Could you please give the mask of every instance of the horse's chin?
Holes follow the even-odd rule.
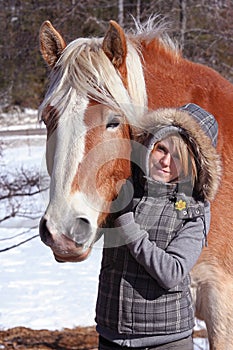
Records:
[[[91,248],[88,248],[87,250],[82,253],[77,255],[65,254],[60,254],[53,252],[55,260],[60,263],[69,262],[79,262],[83,261],[87,259],[91,251]]]

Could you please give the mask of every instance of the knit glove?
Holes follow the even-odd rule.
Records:
[[[133,207],[133,203],[134,189],[133,185],[132,180],[131,178],[128,178],[121,188],[116,199],[113,201],[110,209],[111,213],[115,214],[115,217],[118,217],[128,212],[132,211]]]
[[[133,212],[128,212],[121,215],[115,220],[114,224],[117,231],[117,234],[122,245],[131,243],[140,239],[148,236],[148,233],[140,228],[140,225],[135,222],[134,216]]]

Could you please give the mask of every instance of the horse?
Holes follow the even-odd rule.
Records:
[[[191,273],[194,299],[197,317],[205,321],[211,350],[233,350],[233,305],[231,299],[233,292],[233,237],[231,229],[232,220],[231,205],[233,194],[232,178],[233,174],[233,85],[211,68],[185,59],[177,46],[166,33],[166,27],[156,24],[155,18],[150,18],[145,25],[136,24],[136,31],[125,32],[119,24],[111,20],[103,38],[78,38],[67,45],[62,36],[48,20],[43,23],[40,30],[40,48],[42,56],[50,69],[50,82],[47,92],[39,109],[39,117],[45,122],[47,129],[47,143],[46,158],[48,172],[51,178],[49,203],[40,223],[40,234],[42,241],[52,249],[55,259],[60,262],[77,262],[87,259],[98,236],[98,229],[108,221],[111,204],[115,199],[120,188],[131,173],[130,158],[132,143],[146,111],[169,107],[177,107],[190,102],[198,104],[216,117],[219,126],[218,151],[221,156],[223,170],[220,188],[212,205],[211,229],[208,235],[208,246],[204,248],[200,258]]]

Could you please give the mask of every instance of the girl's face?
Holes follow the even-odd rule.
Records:
[[[167,183],[171,182],[178,178],[182,171],[181,166],[181,162],[178,154],[176,149],[169,138],[157,142],[156,144],[151,152],[150,156],[149,165],[150,177],[157,181],[161,181]]]

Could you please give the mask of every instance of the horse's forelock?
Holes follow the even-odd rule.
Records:
[[[49,104],[55,107],[61,112],[65,109],[69,102],[71,90],[75,89],[78,96],[91,99],[115,109],[120,109],[126,116],[130,122],[136,122],[137,118],[140,119],[141,114],[147,107],[147,96],[143,70],[141,62],[140,55],[131,43],[128,41],[128,52],[126,61],[128,76],[128,92],[123,83],[119,73],[114,67],[102,49],[102,39],[77,39],[68,45],[57,63],[54,71],[51,76],[50,86],[42,105],[42,109]]]

